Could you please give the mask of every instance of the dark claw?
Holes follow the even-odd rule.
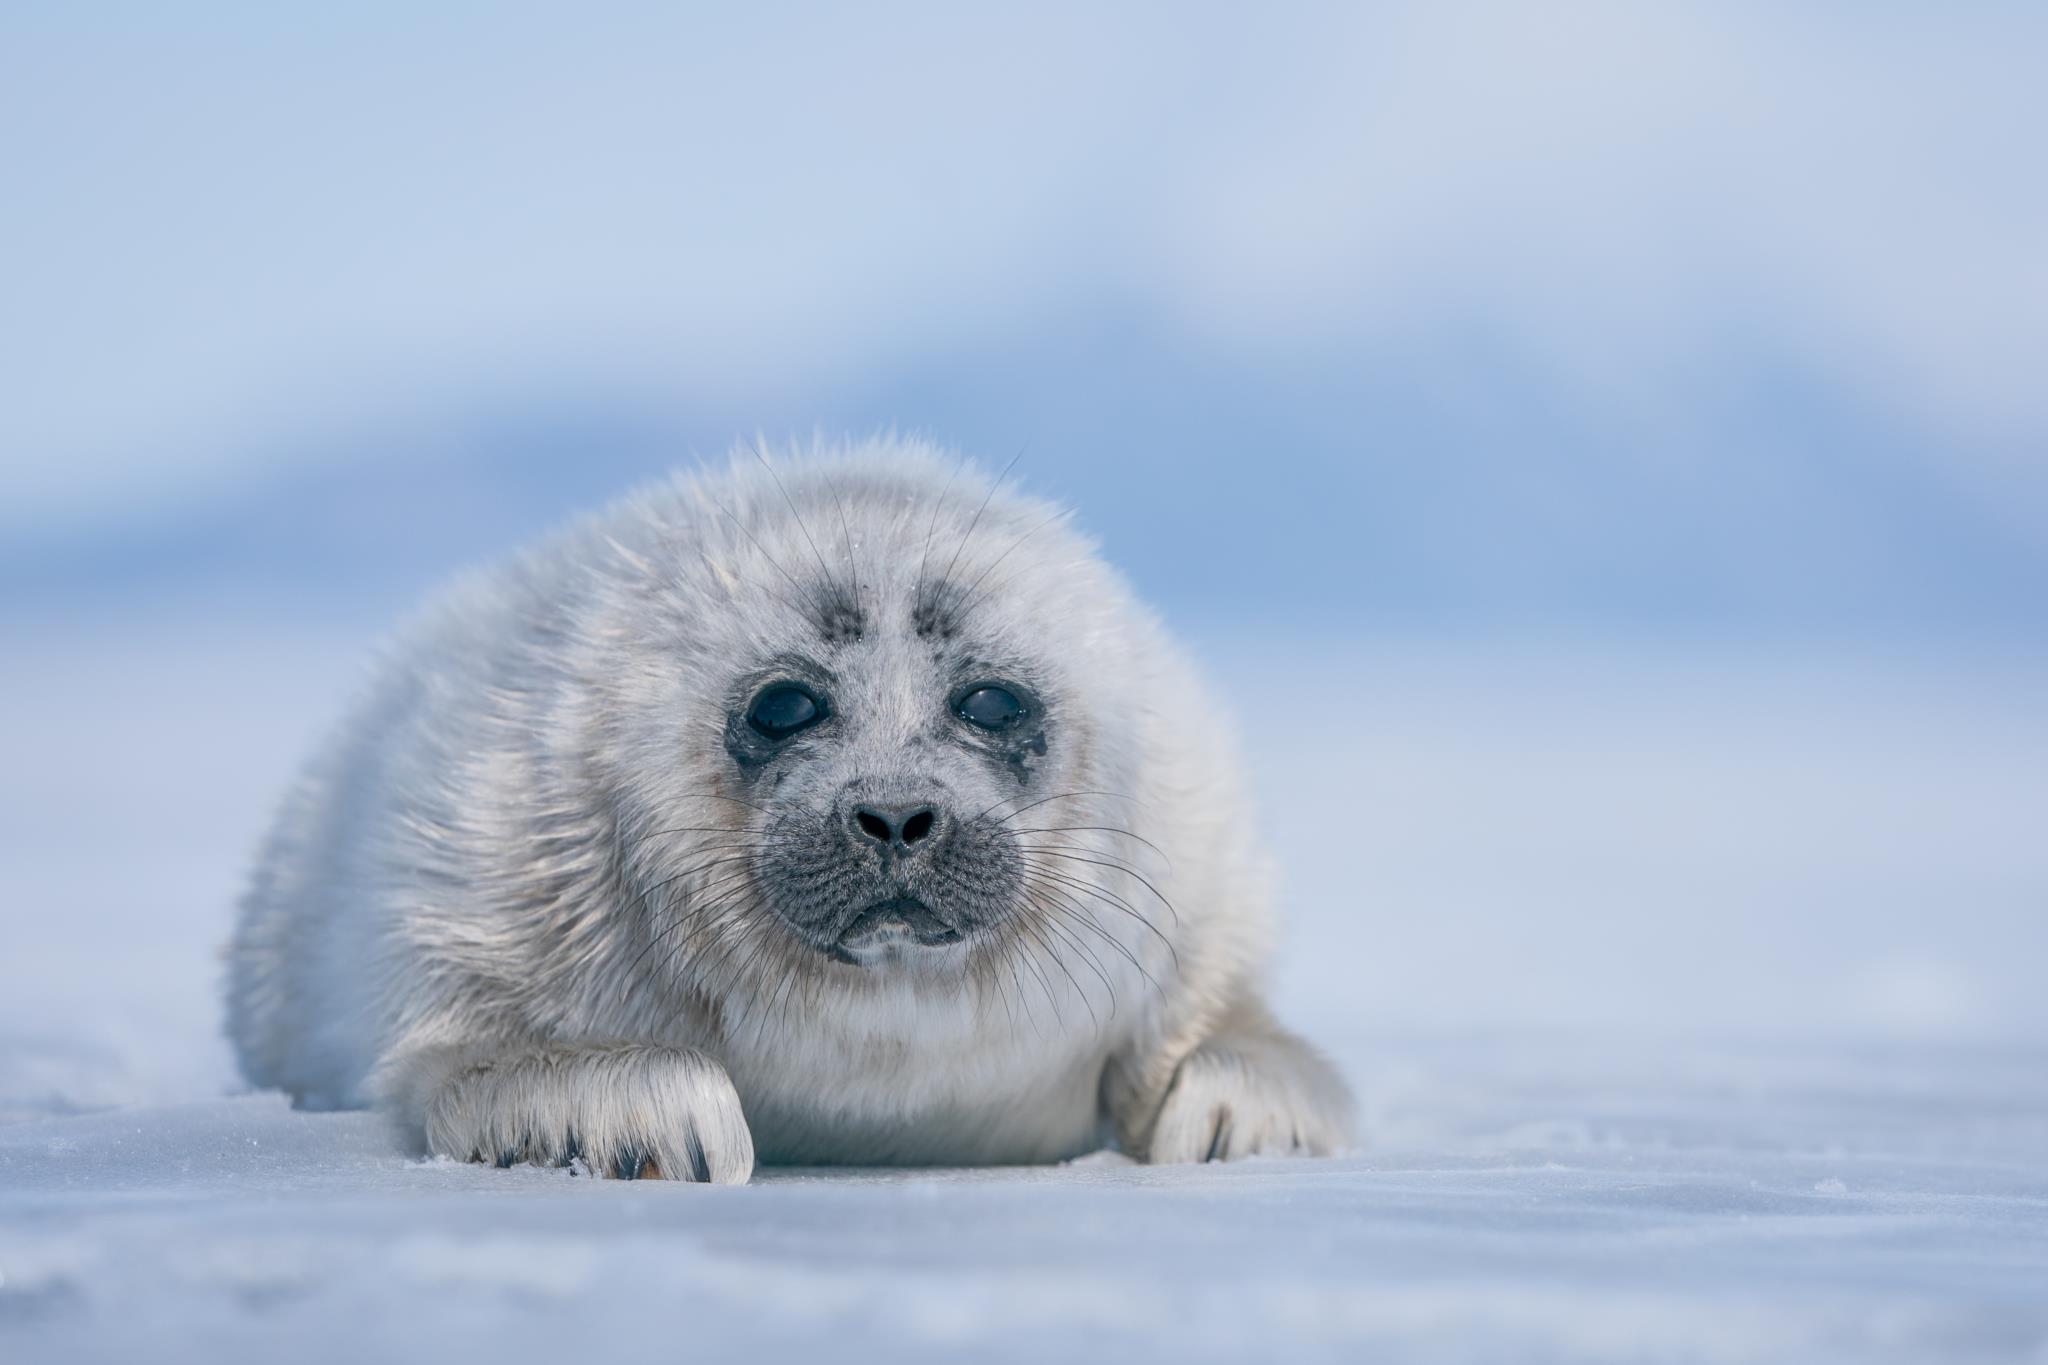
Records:
[[[685,1153],[689,1163],[690,1178],[701,1183],[708,1183],[711,1179],[707,1158],[700,1139],[693,1128],[685,1136]]]
[[[1204,1162],[1217,1161],[1227,1150],[1232,1124],[1232,1112],[1230,1106],[1226,1104],[1218,1107],[1215,1127]]]
[[[518,1163],[518,1153],[508,1148],[498,1154],[495,1164],[498,1169],[508,1169]]]

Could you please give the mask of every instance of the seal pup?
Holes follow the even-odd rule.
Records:
[[[229,952],[228,1028],[246,1078],[309,1107],[383,1105],[431,1152],[501,1165],[581,1161],[603,1175],[743,1182],[763,1162],[955,1164],[1051,1162],[1115,1141],[1139,1160],[1182,1163],[1280,1151],[1327,1153],[1346,1142],[1350,1099],[1337,1072],[1268,1013],[1258,981],[1273,929],[1267,867],[1223,713],[1188,659],[1063,513],[918,444],[891,440],[795,460],[738,454],[727,471],[652,487],[455,586],[400,632],[365,694],[289,795],[258,859]]]

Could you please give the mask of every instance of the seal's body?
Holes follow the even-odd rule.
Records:
[[[1335,1072],[1267,1015],[1256,982],[1272,929],[1264,863],[1222,715],[1182,654],[1059,513],[899,443],[787,466],[739,458],[727,474],[648,490],[457,587],[403,632],[367,696],[291,796],[260,858],[230,955],[230,1030],[247,1077],[316,1106],[385,1104],[436,1152],[494,1162],[585,1160],[602,1173],[744,1181],[755,1162],[1027,1163],[1064,1158],[1115,1137],[1131,1155],[1168,1162],[1340,1145],[1350,1102]]]

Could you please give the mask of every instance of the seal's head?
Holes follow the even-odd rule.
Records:
[[[603,595],[613,608],[601,725],[612,731],[597,751],[646,923],[647,952],[705,995],[811,977],[949,976],[1010,952],[1077,958],[1073,940],[1121,895],[1102,886],[1102,870],[1130,856],[1117,843],[1136,734],[1146,717],[1143,690],[1125,686],[1148,621],[1060,511],[918,451],[777,465],[743,456],[725,476],[675,486],[646,503],[639,518],[607,518],[614,574]],[[1097,928],[1079,947],[1099,955],[1126,935]],[[645,532],[623,541],[621,524]]]

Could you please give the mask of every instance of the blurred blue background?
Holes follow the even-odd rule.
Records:
[[[914,428],[1000,463],[1021,448],[1026,482],[1075,501],[1146,590],[1177,616],[1416,624],[1878,634],[1918,640],[2039,632],[2048,616],[2048,181],[2033,170],[2048,109],[2038,73],[2048,25],[2038,7],[1283,6],[863,7],[369,6],[10,7],[0,51],[0,160],[8,166],[0,430],[9,463],[0,580],[11,599],[289,598],[294,614],[403,603],[440,575],[672,465],[749,438]]]
[[[1254,713],[1306,687],[1343,689],[1369,719],[1355,734],[1254,751],[1302,931],[1370,934],[1362,965],[1289,949],[1301,1007],[1385,1027],[1674,1018],[1713,1027],[2038,1033],[2048,1016],[2023,965],[2047,950],[2048,869],[2035,846],[2048,748],[2040,703],[2048,589],[2048,180],[2039,174],[2048,14],[2038,6],[1488,5],[531,7],[11,6],[0,20],[0,456],[0,624],[8,631],[9,855],[45,906],[13,991],[21,1015],[93,988],[121,995],[139,1036],[209,1024],[211,978],[153,968],[217,938],[268,804],[345,695],[374,634],[441,578],[660,472],[750,441],[901,429],[936,436],[1066,501]],[[139,966],[107,974],[108,924]]]

